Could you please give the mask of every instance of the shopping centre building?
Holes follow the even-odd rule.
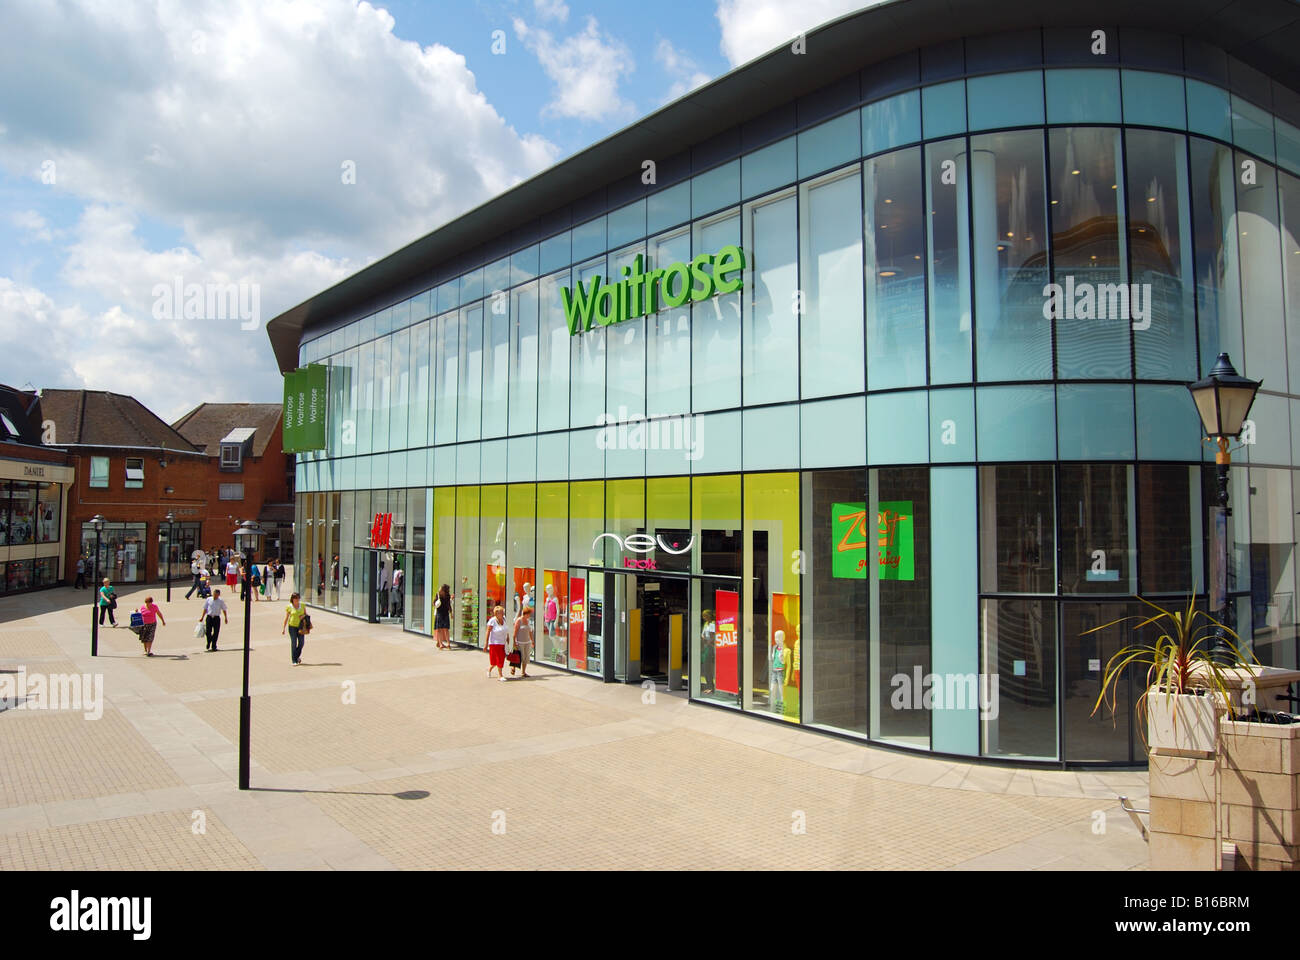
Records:
[[[407,630],[430,634],[437,587],[451,586],[453,638],[477,645],[492,606],[536,606],[539,660],[610,681],[660,682],[702,701],[900,748],[1007,762],[1130,763],[1145,756],[1125,687],[1115,716],[1091,716],[1107,659],[1126,638],[1120,628],[1084,633],[1136,610],[1136,596],[1177,601],[1207,590],[1207,510],[1214,496],[1213,454],[1186,388],[1227,351],[1239,372],[1263,383],[1231,472],[1228,587],[1237,627],[1265,664],[1297,665],[1295,555],[1300,432],[1300,9],[1266,2],[953,3],[895,0],[814,29],[525,182],[270,321],[268,329],[297,419],[322,423],[318,443],[297,443],[297,572],[307,603],[353,615],[400,617]],[[315,365],[329,368],[315,407],[295,385]]]

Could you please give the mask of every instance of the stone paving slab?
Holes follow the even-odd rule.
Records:
[[[647,703],[640,687],[613,685],[536,666],[532,681],[489,682],[481,650],[439,651],[425,638],[316,611],[304,669],[292,667],[278,632],[284,604],[258,604],[253,611],[253,791],[236,790],[238,698],[242,658],[235,649],[207,655],[189,633],[197,601],[164,603],[168,634],[155,649],[168,655],[145,659],[129,631],[101,631],[101,658],[90,659],[83,594],[65,589],[0,599],[0,668],[102,673],[107,703],[100,721],[62,712],[0,712],[0,868],[388,869],[393,868],[838,868],[1145,869],[1147,849],[1115,798],[1119,792],[1145,804],[1145,771],[1067,771],[1002,767],[908,754],[687,702],[661,690]],[[233,645],[242,630],[242,608],[236,608],[222,639]],[[207,820],[204,836],[190,832],[197,812]],[[120,590],[129,609],[146,591]]]

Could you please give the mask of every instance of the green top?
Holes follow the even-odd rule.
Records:
[[[292,603],[286,607],[288,618],[288,625],[297,628],[301,626],[302,620],[306,613],[306,609],[301,605],[295,608]]]
[[[99,605],[105,607],[110,606],[113,590],[111,586],[102,586],[99,590]]]

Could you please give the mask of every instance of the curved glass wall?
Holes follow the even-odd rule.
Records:
[[[853,109],[559,233],[302,346],[302,361],[329,363],[334,378],[328,450],[298,458],[299,492],[344,492],[344,539],[365,532],[373,491],[431,487],[427,584],[450,583],[457,600],[456,638],[478,644],[489,603],[510,604],[526,583],[555,622],[541,625],[540,660],[593,674],[627,669],[577,628],[623,555],[591,544],[604,532],[626,537],[661,529],[692,536],[688,615],[675,664],[695,697],[920,750],[1026,760],[1120,762],[1141,756],[1134,731],[1089,717],[1104,662],[1123,637],[1084,632],[1123,613],[1136,595],[1171,598],[1204,592],[1208,451],[1185,388],[1226,350],[1241,373],[1264,382],[1233,471],[1230,582],[1240,629],[1265,663],[1297,664],[1295,530],[1300,482],[1292,437],[1300,412],[1289,381],[1300,372],[1300,131],[1202,79],[1114,67],[1017,71],[922,86]],[[560,289],[686,263],[736,244],[745,252],[741,289],[697,301],[663,296],[645,316],[571,336]],[[736,674],[718,683],[718,605],[735,606]],[[646,484],[684,485],[671,510]]]

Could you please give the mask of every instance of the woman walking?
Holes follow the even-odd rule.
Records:
[[[112,627],[116,628],[118,626],[113,612],[117,605],[116,595],[109,578],[105,577],[99,590],[99,625],[103,625],[106,613]]]
[[[521,611],[520,616],[514,621],[512,638],[516,649],[520,655],[521,677],[527,678],[527,667],[532,658],[534,639],[532,620],[533,609],[531,605],[526,604]],[[516,668],[512,664],[510,673],[513,677]]]
[[[252,600],[256,603],[259,599],[259,595],[262,582],[262,576],[260,567],[254,562],[248,565],[247,575],[248,577],[248,589],[252,591]]]
[[[160,620],[165,627],[165,620],[160,609],[154,602],[152,596],[148,596],[138,611],[142,615],[143,623],[140,634],[140,639],[144,649],[144,655],[150,657],[154,656],[152,648],[155,637],[157,625]]]
[[[278,602],[281,598],[281,592],[283,581],[285,576],[283,563],[277,558],[273,561],[272,568],[272,582],[274,589],[274,599]]]
[[[291,657],[293,665],[300,665],[305,640],[302,630],[303,621],[306,615],[306,609],[301,605],[299,593],[295,592],[290,596],[290,604],[286,608],[284,621],[282,625],[282,637],[287,628],[291,642]]]
[[[504,669],[506,653],[506,644],[509,632],[504,622],[505,610],[503,606],[497,605],[494,609],[492,618],[488,622],[484,637],[485,643],[489,657],[489,667],[487,673],[489,680],[494,667],[498,672],[500,681],[505,683]]]
[[[434,633],[437,647],[441,649],[452,649],[449,640],[451,604],[449,585],[444,583],[441,587],[435,601]]]

